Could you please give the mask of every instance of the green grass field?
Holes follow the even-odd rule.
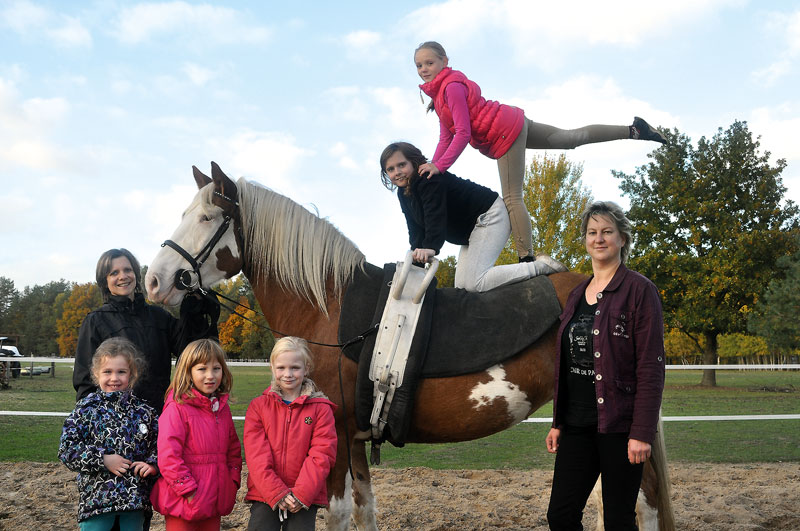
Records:
[[[700,371],[668,371],[663,406],[664,416],[724,415],[800,413],[800,371],[717,371],[718,388],[699,388]],[[725,463],[800,461],[800,420],[773,421],[666,422],[665,429],[668,458],[672,461]],[[400,449],[385,443],[382,448],[382,467],[424,466],[439,469],[552,468],[554,458],[544,450],[544,441],[549,425],[541,423],[524,423],[506,431],[478,440],[455,444],[410,444]],[[55,462],[63,418],[0,416],[0,461],[24,461]],[[12,380],[10,389],[0,391],[0,410],[69,412],[74,405],[70,366],[56,364],[55,379],[46,374]],[[262,392],[270,378],[269,369],[262,367],[234,367],[234,388],[231,404],[234,416],[243,416],[249,401]],[[548,418],[551,413],[551,405],[547,404],[532,416]],[[242,424],[239,420],[237,427],[241,434]]]

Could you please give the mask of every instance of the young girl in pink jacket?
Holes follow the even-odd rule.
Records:
[[[326,397],[307,376],[313,366],[306,340],[295,337],[284,337],[275,343],[270,359],[273,377],[271,386],[251,402],[246,413],[244,429],[245,455],[248,467],[248,492],[245,498],[252,502],[248,530],[278,530],[284,527],[294,530],[314,530],[317,507],[328,507],[326,481],[336,457],[337,441],[334,417],[335,404]]]
[[[189,344],[182,353],[175,368],[172,381],[167,391],[164,410],[159,419],[158,450],[158,463],[161,474],[154,487],[151,497],[153,507],[165,517],[167,531],[216,531],[220,530],[221,516],[232,512],[239,484],[242,460],[240,443],[233,422],[228,402],[229,393],[232,387],[232,376],[226,364],[224,351],[215,340],[203,339]]]
[[[432,161],[419,167],[420,175],[432,175],[443,172],[453,165],[468,143],[485,155],[498,161],[503,199],[509,212],[514,242],[521,262],[534,260],[530,216],[523,201],[523,184],[525,172],[525,149],[571,149],[585,144],[622,139],[650,140],[666,144],[666,138],[643,119],[635,117],[632,125],[590,125],[568,131],[527,119],[522,109],[482,98],[479,86],[460,72],[447,67],[449,60],[443,47],[438,42],[428,41],[420,45],[415,51],[414,61],[419,75],[424,82],[419,88],[432,99],[427,110],[435,110],[440,120],[440,139]]]

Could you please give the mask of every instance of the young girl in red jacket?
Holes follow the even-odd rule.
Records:
[[[314,530],[317,508],[328,506],[326,480],[336,458],[337,440],[334,417],[335,405],[320,391],[308,376],[313,364],[305,339],[288,336],[277,341],[271,353],[270,361],[273,377],[271,386],[251,402],[245,415],[244,436],[245,456],[248,464],[247,499],[252,502],[248,530],[278,530],[283,527],[294,530]]]
[[[173,379],[167,390],[164,410],[159,419],[158,450],[158,463],[161,474],[150,497],[154,508],[165,517],[167,531],[216,531],[220,530],[221,516],[232,512],[239,484],[242,459],[240,442],[234,426],[228,400],[232,385],[232,377],[225,360],[225,352],[215,340],[203,339],[189,344],[182,353],[175,367]]]
[[[523,183],[525,172],[525,149],[571,149],[585,144],[622,139],[650,140],[662,143],[667,142],[663,135],[641,118],[635,117],[631,126],[593,125],[567,130],[529,120],[519,108],[484,99],[479,86],[460,72],[447,67],[449,60],[443,47],[438,42],[428,41],[420,45],[415,51],[414,59],[418,74],[424,82],[419,89],[432,98],[427,110],[435,110],[440,120],[440,139],[431,162],[420,166],[420,175],[432,175],[443,172],[453,165],[468,143],[485,155],[498,161],[503,200],[509,212],[514,242],[521,262],[534,261],[530,216],[523,201]]]

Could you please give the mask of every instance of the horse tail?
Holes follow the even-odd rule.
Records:
[[[657,503],[659,531],[675,531],[676,528],[671,500],[671,485],[667,463],[662,416],[659,412],[658,426],[656,437],[652,446],[650,462],[655,472],[657,480]]]

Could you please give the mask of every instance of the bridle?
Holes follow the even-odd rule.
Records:
[[[193,269],[179,269],[175,272],[174,283],[175,287],[180,290],[187,290],[191,292],[197,291],[204,295],[208,294],[202,285],[202,281],[200,269],[211,253],[213,249],[228,229],[233,218],[230,214],[225,214],[222,223],[218,228],[207,244],[198,252],[197,256],[193,256],[174,241],[168,239],[163,242],[161,247],[167,246],[171,248],[181,255],[190,265]],[[212,194],[225,200],[235,207],[239,207],[239,202],[216,191]]]

